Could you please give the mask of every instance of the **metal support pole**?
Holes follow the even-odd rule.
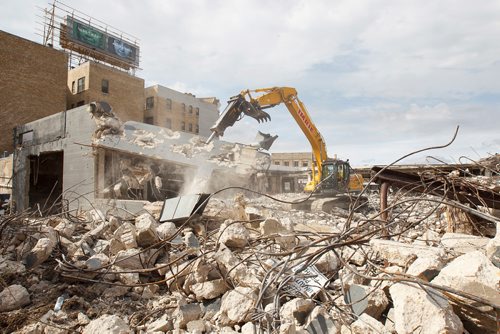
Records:
[[[388,212],[386,211],[387,207],[388,190],[389,186],[389,182],[384,182],[381,184],[380,191],[380,210],[381,214],[380,215],[381,219],[383,222],[383,227],[382,234],[385,236],[389,235],[388,234],[387,228]]]

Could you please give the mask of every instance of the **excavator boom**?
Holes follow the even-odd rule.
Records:
[[[291,87],[274,87],[270,88],[263,88],[252,90],[245,90],[233,97],[228,101],[228,105],[214,125],[211,129],[213,133],[208,140],[207,143],[215,136],[222,136],[226,128],[231,126],[245,115],[255,118],[259,123],[267,121],[271,119],[270,115],[263,110],[283,103],[297,123],[311,145],[314,158],[312,166],[312,180],[306,187],[305,191],[313,191],[316,186],[323,180],[325,175],[332,168],[326,168],[326,164],[331,165],[332,161],[328,159],[325,141],[313,122],[312,121],[305,106],[300,100],[297,95],[297,91]],[[333,169],[337,170],[337,166]],[[348,176],[348,172],[344,175]]]

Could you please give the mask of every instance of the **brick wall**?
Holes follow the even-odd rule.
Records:
[[[65,53],[19,37],[0,31],[0,114],[2,118],[0,124],[2,135],[0,139],[0,153],[6,151],[13,152],[13,141],[12,136],[14,127],[23,124],[66,110],[67,78],[67,57]]]
[[[90,61],[70,70],[68,74],[67,87],[71,93],[74,80],[75,84],[75,93],[68,94],[67,107],[71,109],[76,106],[82,100],[84,105],[94,101],[105,101],[109,103],[115,113],[122,121],[126,121],[130,120],[143,122],[144,98],[144,80],[117,69]],[[77,94],[78,79],[85,76],[85,90]],[[102,80],[107,80],[109,84],[108,93],[102,92]]]

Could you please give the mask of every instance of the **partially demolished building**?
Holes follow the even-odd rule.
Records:
[[[216,141],[206,145],[201,137],[182,132],[174,132],[168,129],[132,121],[121,123],[109,109],[104,110],[98,102],[63,112],[15,128],[16,148],[14,159],[14,190],[13,199],[17,210],[36,208],[43,212],[59,212],[69,210],[98,208],[106,212],[112,208],[134,214],[143,208],[145,201],[160,201],[187,191],[192,193],[203,192],[230,185],[249,185],[252,175],[268,167],[270,163],[269,155],[257,151],[255,147],[220,141]]]

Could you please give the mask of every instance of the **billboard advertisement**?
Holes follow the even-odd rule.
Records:
[[[65,41],[61,41],[61,45],[67,48],[72,49],[78,52],[78,48],[72,48],[70,42],[83,46],[92,50],[98,51],[119,60],[131,65],[138,66],[139,64],[139,47],[133,44],[99,29],[95,28],[88,24],[80,21],[68,15],[66,19],[67,31],[64,37]]]

